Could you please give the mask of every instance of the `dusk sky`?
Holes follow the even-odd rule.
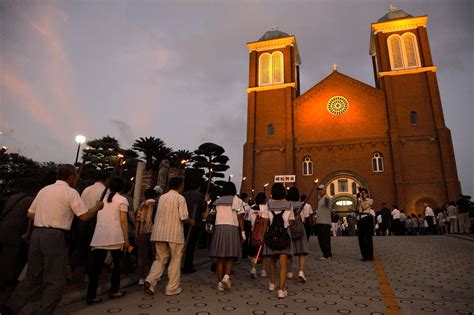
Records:
[[[246,125],[248,70],[247,42],[255,41],[273,26],[296,37],[302,61],[301,70],[302,92],[306,91],[332,72],[331,64],[339,64],[338,71],[373,86],[374,80],[369,48],[370,26],[388,11],[388,1],[336,0],[253,1],[149,0],[122,1],[118,0],[20,1],[0,0],[0,131],[0,145],[8,146],[10,152],[17,152],[39,161],[74,162],[77,145],[74,141],[75,134],[83,134],[89,140],[107,135],[116,137],[123,148],[129,148],[136,138],[148,136],[160,137],[172,149],[195,150],[202,142],[213,142],[223,146],[230,158],[231,171],[239,184],[242,174],[242,148],[246,138]],[[473,26],[474,0],[411,0],[392,2],[396,7],[414,16],[428,15],[428,34],[434,63],[438,68],[437,75],[446,123],[452,134],[459,177],[465,194],[474,194],[474,134],[473,85],[474,75]]]

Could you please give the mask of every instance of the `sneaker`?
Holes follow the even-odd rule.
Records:
[[[293,273],[292,272],[288,272],[287,274],[287,278],[290,279],[294,278],[293,277]]]
[[[278,298],[282,299],[283,298],[287,297],[288,294],[286,290],[278,290]]]
[[[144,289],[145,293],[149,294],[150,295],[154,295],[155,293],[154,287],[152,286],[151,285],[148,281],[145,280],[144,285]]]
[[[225,288],[226,287],[227,289],[231,289],[231,281],[229,275],[225,275],[222,280],[222,282]]]
[[[277,286],[273,283],[270,283],[269,286],[269,291],[274,291],[276,287]]]
[[[167,292],[164,294],[167,296],[179,295],[183,290],[181,287],[178,287],[175,291]]]
[[[299,271],[298,276],[299,281],[304,282],[306,282],[306,279],[303,271]]]
[[[317,259],[322,260],[328,260],[332,258],[330,257],[325,257],[323,256]]]
[[[257,279],[256,270],[256,268],[251,268],[250,275],[251,278],[253,279]]]
[[[143,284],[144,286],[145,280],[145,279],[139,279],[138,285],[142,286]]]
[[[266,278],[267,276],[267,274],[265,270],[261,270],[260,276],[263,278]]]
[[[224,292],[225,291],[224,286],[222,282],[218,282],[217,290],[220,292]]]

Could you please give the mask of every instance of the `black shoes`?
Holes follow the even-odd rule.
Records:
[[[103,301],[103,299],[101,298],[97,298],[98,297],[94,298],[87,298],[86,301],[87,305],[91,305],[99,303]]]
[[[372,259],[366,258],[362,258],[361,261],[363,262],[372,261],[375,259],[371,258]]]
[[[113,293],[109,292],[109,298],[111,299],[120,298],[126,295],[127,292],[125,291],[118,291],[120,292]]]

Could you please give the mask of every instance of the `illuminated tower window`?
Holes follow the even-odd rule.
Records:
[[[390,36],[387,41],[389,52],[391,68],[393,70],[399,70],[403,69],[420,67],[419,57],[417,44],[415,34],[408,32],[400,36],[395,34]]]
[[[308,176],[313,175],[313,164],[312,159],[308,156],[304,158],[303,163],[303,176]]]
[[[372,156],[372,168],[373,172],[382,172],[384,171],[383,160],[382,154],[378,152],[375,152]]]
[[[410,111],[410,124],[413,125],[417,125],[418,123],[417,113],[416,111],[412,111],[411,113]]]
[[[346,179],[339,179],[338,182],[338,191],[341,192],[348,192],[348,180]]]
[[[275,132],[274,127],[274,125],[272,124],[268,124],[267,131],[269,137],[273,137]]]
[[[330,186],[330,195],[333,196],[335,195],[335,187],[334,183],[331,183]]]
[[[270,85],[275,84],[279,84],[283,83],[284,79],[284,72],[283,53],[276,51],[271,54],[267,53],[262,54],[259,58],[259,86]]]
[[[352,194],[355,194],[353,195],[357,194],[357,184],[354,182],[352,182]]]

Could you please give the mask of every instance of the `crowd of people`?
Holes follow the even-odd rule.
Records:
[[[249,276],[253,279],[268,278],[268,291],[276,291],[278,299],[288,296],[286,281],[293,278],[305,283],[305,257],[310,254],[309,237],[316,234],[321,252],[320,260],[332,260],[331,237],[342,235],[357,235],[363,261],[373,261],[373,235],[414,235],[456,233],[469,233],[469,216],[465,219],[465,205],[452,202],[435,211],[426,203],[422,214],[407,215],[395,205],[389,210],[384,204],[379,212],[372,209],[374,201],[369,197],[367,189],[361,188],[357,197],[356,210],[346,216],[339,216],[331,207],[331,199],[324,185],[317,186],[317,205],[315,211],[306,201],[310,196],[301,195],[297,187],[285,188],[280,182],[272,185],[270,197],[260,191],[252,201],[245,193],[238,194],[233,182],[223,182],[219,196],[214,196],[201,189],[201,178],[187,179],[188,190],[184,191],[184,180],[179,177],[169,178],[166,187],[147,188],[144,192],[144,199],[135,211],[125,182],[117,177],[108,179],[106,174],[99,174],[94,184],[84,189],[81,195],[74,189],[77,179],[76,168],[71,165],[60,165],[56,182],[41,189],[34,199],[31,193],[25,192],[13,196],[6,202],[1,214],[1,232],[7,231],[10,235],[1,240],[0,254],[3,272],[0,285],[14,283],[26,258],[23,240],[29,240],[28,260],[23,281],[19,282],[7,303],[0,308],[2,314],[16,314],[37,292],[41,293],[39,314],[51,314],[61,299],[68,277],[75,277],[88,281],[86,302],[90,305],[102,302],[102,298],[97,296],[98,284],[104,265],[110,266],[111,272],[109,299],[122,298],[126,293],[120,286],[120,279],[126,262],[136,268],[146,294],[155,295],[157,283],[167,274],[166,295],[176,295],[182,293],[181,274],[195,273],[194,254],[199,241],[204,234],[207,238],[209,257],[214,261],[211,269],[216,275],[216,291],[223,292],[232,288],[232,278],[240,276],[233,273],[234,264],[238,259],[251,257],[248,263]],[[72,240],[69,236],[72,225],[76,232]]]

